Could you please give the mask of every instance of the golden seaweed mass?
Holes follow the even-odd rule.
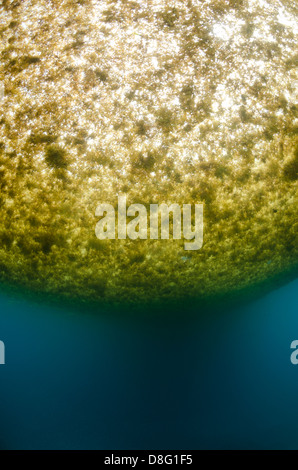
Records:
[[[298,227],[297,208],[298,153],[297,88],[297,4],[291,0],[23,0],[2,0],[0,8],[1,61],[0,80],[4,93],[0,105],[0,284],[61,299],[114,303],[160,301],[190,298],[205,299],[257,288],[269,279],[282,278],[285,272],[296,269],[298,261],[297,240]],[[117,194],[126,194],[128,203],[204,203],[204,245],[200,251],[184,252],[182,240],[98,240],[95,235],[95,208],[102,202],[117,204]]]

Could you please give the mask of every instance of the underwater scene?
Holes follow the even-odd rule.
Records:
[[[295,426],[298,409],[295,404],[298,384],[298,240],[298,55],[298,5],[289,0],[0,0],[0,449],[296,449],[298,445]]]
[[[292,341],[298,341],[298,281],[296,280],[256,301],[233,309],[223,306],[205,316],[203,311],[197,310],[192,318],[172,317],[170,310],[166,316],[153,319],[149,316],[137,320],[133,317],[114,318],[90,314],[83,316],[70,311],[38,306],[28,302],[12,300],[1,295],[0,332],[5,345],[6,364],[0,366],[0,449],[175,449],[298,449],[297,418],[298,371],[297,356],[293,357]]]

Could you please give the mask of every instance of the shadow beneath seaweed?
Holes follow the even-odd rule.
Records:
[[[259,283],[237,288],[233,287],[220,293],[202,297],[189,297],[186,292],[185,297],[175,298],[174,293],[170,294],[168,298],[161,300],[153,299],[145,303],[134,300],[130,302],[120,301],[116,303],[105,302],[104,298],[101,302],[95,301],[87,301],[82,298],[68,298],[43,291],[33,292],[28,290],[26,286],[1,284],[0,292],[12,300],[18,302],[27,301],[41,307],[54,308],[58,314],[70,314],[77,315],[92,316],[117,320],[122,319],[136,321],[168,322],[169,315],[172,323],[191,323],[200,317],[200,321],[208,320],[213,316],[217,317],[227,311],[232,311],[257,300],[293,281],[298,277],[298,264],[281,274],[271,276]]]

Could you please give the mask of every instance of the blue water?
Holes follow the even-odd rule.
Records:
[[[290,343],[298,337],[298,280],[297,280],[251,304],[193,319],[172,319],[169,311],[163,319],[142,319],[87,315],[83,316],[66,310],[10,299],[4,296],[0,297],[0,338],[6,345],[6,365],[0,365],[0,449],[17,449],[223,449],[298,449],[298,367],[290,363]]]

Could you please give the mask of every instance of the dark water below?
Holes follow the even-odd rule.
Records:
[[[10,299],[4,296],[0,297],[0,338],[6,345],[6,365],[0,365],[0,449],[210,449],[217,448],[232,449],[285,448],[298,449],[298,366],[290,364],[291,342],[298,338],[298,279],[282,288],[251,304],[229,310],[225,309],[197,319],[172,319],[169,311],[162,320],[84,316],[67,311]]]

